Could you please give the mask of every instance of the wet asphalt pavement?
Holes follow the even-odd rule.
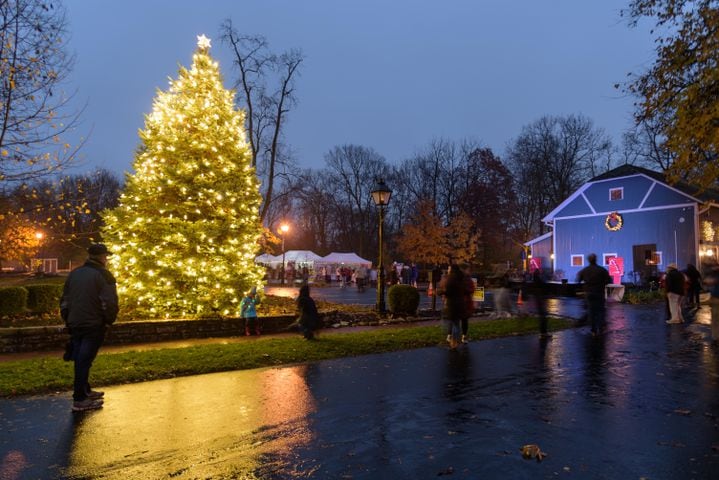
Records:
[[[107,404],[103,410],[82,414],[70,413],[70,394],[0,400],[0,479],[29,478],[271,478],[364,479],[433,478],[714,479],[719,477],[719,351],[710,341],[706,306],[692,323],[676,326],[665,325],[662,306],[610,306],[610,332],[594,339],[586,326],[557,333],[549,341],[527,336],[472,342],[455,352],[442,347],[334,360],[294,366],[214,374],[105,388]],[[541,462],[521,458],[520,446],[536,443],[548,456]],[[553,312],[573,316],[581,311],[577,300],[550,303]]]

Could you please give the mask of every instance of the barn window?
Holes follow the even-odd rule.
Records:
[[[616,258],[618,255],[615,253],[604,253],[603,256],[603,264],[604,266],[608,266],[609,264],[609,262],[612,258]]]
[[[583,267],[584,265],[584,255],[580,254],[572,254],[571,257],[571,266],[576,267]]]
[[[610,188],[609,191],[609,200],[612,201],[618,201],[623,199],[623,187],[620,187],[616,188]]]
[[[655,251],[651,252],[651,258],[646,260],[646,264],[649,265],[662,265],[663,263],[663,253],[660,251]]]

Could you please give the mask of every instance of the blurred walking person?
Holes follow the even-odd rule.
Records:
[[[364,292],[366,283],[367,269],[362,265],[360,265],[355,272],[355,279],[358,292]]]
[[[700,296],[702,281],[702,277],[700,273],[693,264],[688,264],[684,273],[688,280],[688,289],[687,294],[689,306],[697,309],[701,308],[700,303]]]
[[[461,328],[462,334],[461,339],[461,343],[468,343],[469,339],[468,333],[469,323],[469,319],[473,314],[475,309],[474,300],[474,293],[476,289],[475,282],[468,271],[464,273],[464,289],[463,293],[464,299],[464,311],[461,320]]]
[[[444,303],[443,316],[448,322],[448,340],[450,345],[450,349],[455,349],[461,340],[461,329],[460,324],[465,314],[465,292],[466,288],[465,276],[457,264],[452,264],[449,268],[448,274],[442,278],[437,290],[439,295],[444,296]]]
[[[709,287],[711,315],[711,331],[713,342],[719,345],[719,264],[713,262],[709,267],[704,282]]]
[[[536,268],[533,273],[533,281],[532,283],[536,312],[539,318],[540,333],[540,337],[549,338],[548,329],[547,306],[548,286],[545,280],[543,272],[538,268]]]

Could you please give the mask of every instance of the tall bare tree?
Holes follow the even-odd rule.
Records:
[[[320,254],[325,255],[330,252],[330,248],[332,237],[334,215],[331,208],[333,204],[332,193],[327,187],[324,175],[314,170],[305,170],[297,178],[293,186],[294,208],[298,231],[296,240],[298,247],[312,250]]]
[[[624,133],[622,139],[621,154],[625,163],[634,164],[657,170],[664,172],[670,169],[674,161],[675,156],[667,145],[666,138],[663,132],[665,127],[662,120],[656,117],[643,119],[636,124],[634,128]]]
[[[229,18],[221,26],[221,39],[230,46],[234,56],[234,64],[238,70],[238,77],[234,86],[239,90],[241,106],[247,110],[246,120],[252,156],[252,164],[263,179],[263,204],[260,215],[262,222],[266,220],[273,198],[275,183],[284,172],[283,168],[289,160],[289,150],[282,142],[283,130],[289,113],[296,103],[295,80],[304,57],[300,50],[292,50],[279,54],[271,53],[267,40],[263,37],[240,34]]]
[[[367,233],[374,232],[377,224],[374,216],[376,208],[371,197],[371,192],[376,183],[376,178],[388,178],[391,170],[384,157],[371,148],[355,145],[336,146],[325,155],[326,171],[325,184],[332,193],[331,197],[334,210],[338,216],[335,224],[340,241],[349,246],[361,256],[366,255],[374,244],[374,240],[367,240]]]
[[[63,135],[76,126],[78,114],[69,112],[67,107],[70,97],[63,92],[62,87],[73,65],[73,57],[66,52],[67,23],[64,9],[58,0],[0,0],[0,181],[24,181],[54,173],[71,163],[77,150],[61,140]]]
[[[401,174],[399,178],[408,194],[408,200],[418,206],[421,201],[428,200],[434,205],[438,213],[447,224],[454,217],[459,207],[458,203],[464,183],[463,178],[463,168],[472,152],[478,148],[479,144],[471,140],[466,140],[458,142],[440,138],[433,140],[423,149],[400,165],[399,170]]]
[[[474,229],[481,234],[478,261],[484,266],[511,258],[514,247],[510,239],[516,207],[516,196],[511,172],[489,148],[478,148],[466,157],[462,170],[463,183],[458,203],[462,211],[468,214],[474,221]]]
[[[548,213],[590,178],[603,172],[610,168],[612,148],[610,140],[604,131],[594,126],[592,120],[580,115],[570,115],[565,117],[546,116],[524,127],[518,137],[508,147],[507,154],[509,166],[515,176],[518,199],[518,222],[525,231],[528,236],[543,233],[544,227],[539,220]]]

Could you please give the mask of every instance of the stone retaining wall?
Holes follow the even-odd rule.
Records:
[[[114,324],[109,330],[104,344],[111,345],[160,342],[164,341],[216,337],[229,337],[242,335],[244,331],[243,319],[236,318],[223,318],[219,319],[152,321],[123,322]],[[0,329],[0,353],[14,353],[49,350],[62,350],[69,337],[62,326],[6,328]],[[331,327],[378,324],[378,316],[374,313],[362,313],[354,314],[333,311],[320,313],[324,328]],[[276,333],[284,331],[297,318],[293,314],[273,317],[261,317],[264,333]]]

